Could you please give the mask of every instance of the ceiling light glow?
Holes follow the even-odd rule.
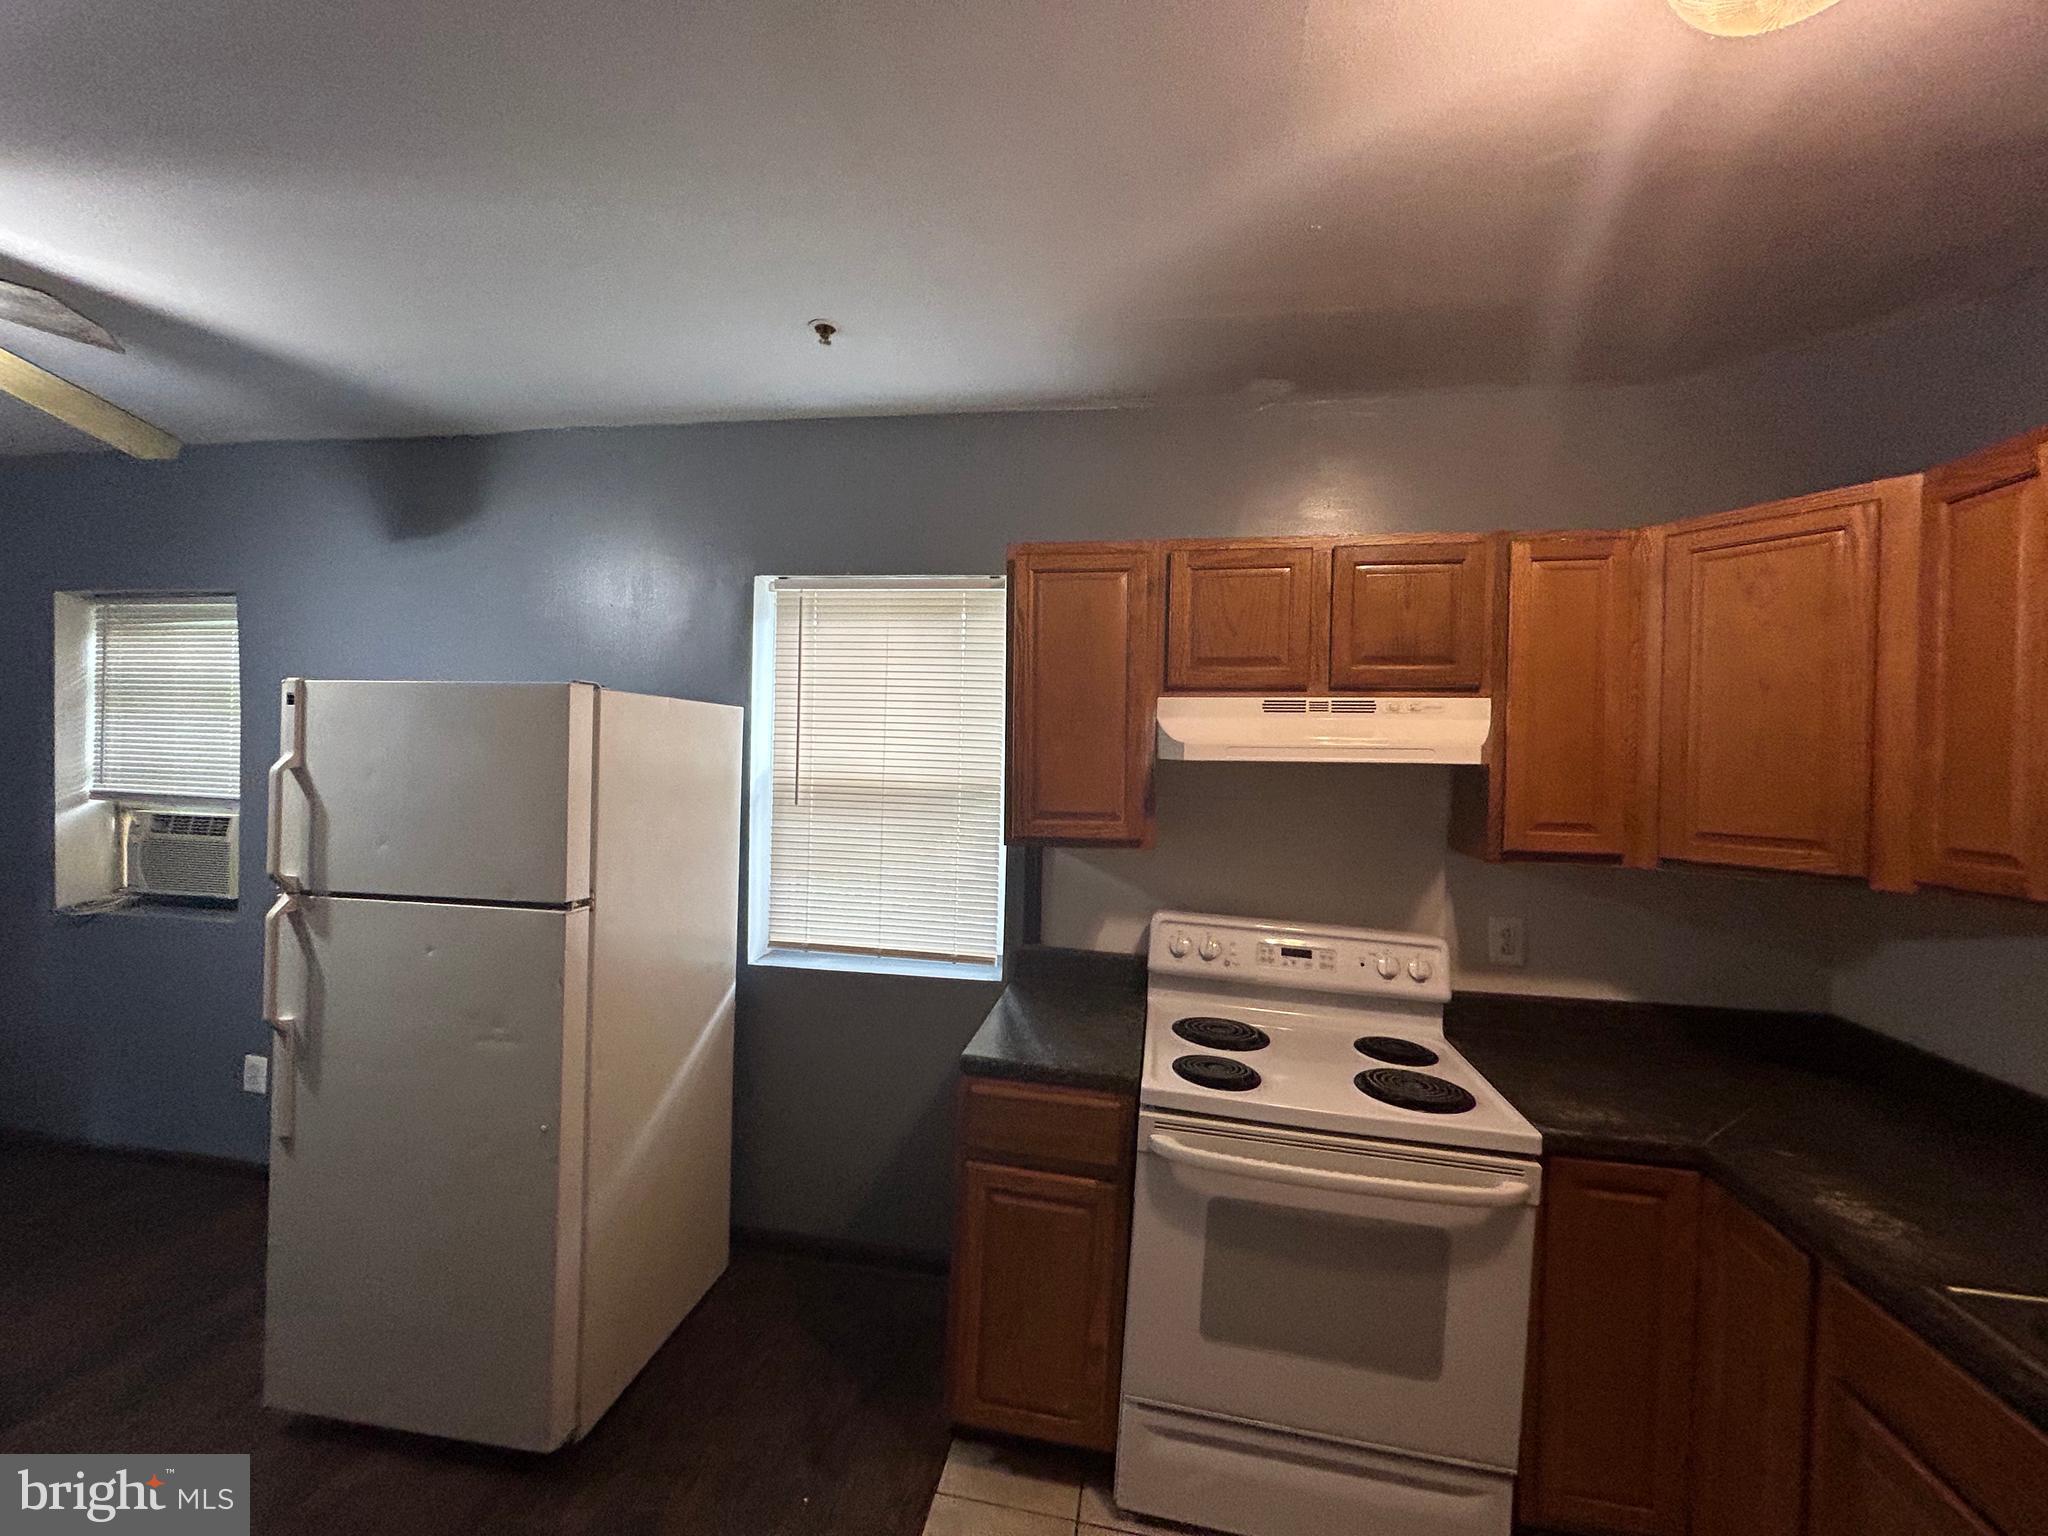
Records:
[[[1778,30],[1809,18],[1835,4],[1837,0],[1668,0],[1672,8],[1680,18],[1699,30],[1715,36],[1734,37],[1753,36]]]

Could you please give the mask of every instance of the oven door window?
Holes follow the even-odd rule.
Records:
[[[1442,1374],[1451,1264],[1451,1238],[1441,1229],[1217,1198],[1208,1202],[1201,1285],[1200,1330],[1210,1342],[1313,1359],[1418,1381],[1434,1380]]]

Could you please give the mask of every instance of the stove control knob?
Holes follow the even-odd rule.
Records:
[[[1192,948],[1192,941],[1189,936],[1184,933],[1177,933],[1170,937],[1167,947],[1169,954],[1175,958],[1184,958],[1189,954]]]
[[[1408,973],[1415,982],[1421,983],[1427,982],[1433,974],[1433,965],[1425,958],[1418,957],[1410,961],[1408,968]]]
[[[1392,955],[1382,953],[1376,957],[1376,968],[1378,973],[1383,979],[1390,980],[1394,979],[1398,973],[1398,963]]]
[[[1205,961],[1214,961],[1222,954],[1222,946],[1218,940],[1213,937],[1203,939],[1199,952],[1201,959]]]

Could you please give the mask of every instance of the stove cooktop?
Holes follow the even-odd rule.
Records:
[[[1384,1064],[1361,1053],[1353,1043],[1366,1031],[1357,1014],[1313,1011],[1290,1015],[1268,1008],[1242,1008],[1234,1017],[1263,1034],[1268,1043],[1255,1049],[1226,1050],[1189,1043],[1172,1026],[1185,1013],[1162,1009],[1155,998],[1149,1015],[1140,1101],[1146,1107],[1386,1140],[1534,1155],[1541,1153],[1541,1136],[1447,1041],[1419,1021],[1404,1021],[1404,1034],[1395,1037],[1387,1020],[1374,1020],[1371,1033],[1409,1041],[1432,1054],[1428,1066],[1414,1068]]]
[[[1288,926],[1163,913],[1154,920],[1144,1068],[1140,1088],[1141,1107],[1372,1139],[1535,1156],[1541,1152],[1541,1134],[1485,1080],[1442,1034],[1444,947],[1436,939],[1353,930]],[[1215,960],[1202,960],[1204,947],[1216,949]]]

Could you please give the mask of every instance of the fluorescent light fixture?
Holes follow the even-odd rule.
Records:
[[[1834,4],[1837,0],[1670,0],[1671,7],[1679,17],[1700,31],[1716,36],[1733,37],[1753,36],[1778,30],[1805,20]]]

